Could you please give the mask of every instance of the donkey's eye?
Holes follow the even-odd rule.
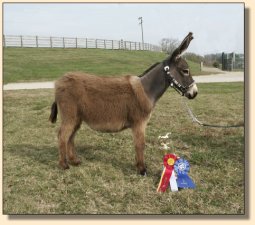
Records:
[[[182,71],[184,75],[189,75],[189,69],[183,69]]]

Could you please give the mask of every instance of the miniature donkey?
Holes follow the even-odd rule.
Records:
[[[62,120],[58,135],[59,155],[59,164],[62,169],[69,169],[68,163],[75,165],[81,164],[77,156],[74,147],[74,137],[82,122],[85,121],[92,129],[103,132],[118,132],[128,128],[132,130],[136,154],[136,164],[138,171],[141,175],[146,175],[146,169],[144,159],[145,137],[145,129],[151,115],[151,113],[157,101],[167,89],[170,86],[189,99],[193,99],[197,94],[197,87],[190,74],[188,65],[185,60],[181,58],[181,54],[188,48],[190,42],[193,38],[192,33],[189,33],[172,55],[167,58],[161,63],[157,63],[147,70],[140,76],[125,76],[117,78],[104,77],[100,77],[78,72],[71,72],[66,74],[55,83],[55,101],[52,105],[50,119],[52,123],[56,122],[58,111],[59,110]]]

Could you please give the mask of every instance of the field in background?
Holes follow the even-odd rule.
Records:
[[[158,103],[155,109],[147,128],[145,157],[148,168],[148,177],[138,176],[134,164],[135,156],[131,133],[127,130],[117,134],[98,133],[83,125],[76,137],[76,145],[82,164],[78,167],[71,167],[68,171],[63,171],[58,168],[57,132],[60,120],[54,126],[48,122],[51,104],[53,100],[53,90],[32,90],[28,91],[4,91],[3,123],[3,214],[154,214],[244,214],[244,128],[220,129],[200,127],[192,123],[181,102],[182,97],[172,90],[165,93]],[[111,51],[112,58],[108,56],[108,51],[96,50],[91,50],[90,57],[86,57],[88,50],[82,50],[75,53],[71,50],[55,50],[41,49],[41,55],[31,49],[6,49],[4,54],[9,64],[5,64],[5,82],[10,82],[13,71],[22,74],[14,80],[33,80],[35,74],[48,75],[45,79],[54,79],[67,69],[73,66],[73,70],[82,70],[86,68],[89,72],[104,75],[123,74],[132,69],[133,73],[141,72],[150,64],[166,56],[161,54],[138,52],[129,57],[129,52],[123,51]],[[187,102],[201,121],[209,123],[233,124],[244,120],[244,88],[243,83],[218,83],[216,84],[198,84],[199,93],[197,98]],[[171,152],[186,158],[191,163],[191,170],[190,175],[198,187],[194,190],[184,190],[175,193],[169,192],[162,194],[156,192],[162,168],[162,153],[159,149],[158,136],[166,133],[171,132]],[[110,66],[114,60],[116,66]]]
[[[161,61],[168,56],[164,53],[159,52],[143,51],[115,50],[93,49],[73,49],[29,48],[7,48],[9,47],[3,49],[3,79],[4,83],[30,81],[50,81],[56,79],[69,71],[81,71],[98,75],[105,76],[138,75],[145,71],[150,66],[156,62]],[[192,75],[208,74],[208,72],[200,72],[200,64],[190,61],[188,61]]]

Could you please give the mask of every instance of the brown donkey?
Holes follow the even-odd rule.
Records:
[[[127,76],[116,78],[99,77],[79,72],[68,73],[58,80],[55,84],[55,101],[52,105],[50,119],[52,123],[56,123],[58,108],[61,115],[61,124],[58,135],[59,155],[59,165],[64,169],[69,169],[68,163],[75,165],[81,164],[77,156],[74,147],[74,137],[82,122],[85,121],[92,129],[103,132],[118,132],[127,128],[131,128],[133,135],[136,153],[136,162],[137,168],[141,175],[146,175],[146,169],[144,159],[145,137],[145,129],[155,104],[165,91],[170,86],[189,99],[193,99],[197,94],[197,87],[189,72],[189,67],[185,60],[181,58],[181,53],[188,48],[190,42],[193,38],[192,33],[189,33],[177,49],[166,59],[162,63],[157,63],[143,73],[140,77],[132,76]]]

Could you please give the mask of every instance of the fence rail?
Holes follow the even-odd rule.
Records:
[[[89,38],[67,37],[47,37],[33,36],[3,35],[3,47],[22,47],[45,48],[90,48],[105,49],[109,49],[138,50],[161,51],[161,47],[154,45],[146,43],[128,41],[120,40],[116,40],[94,39]]]

